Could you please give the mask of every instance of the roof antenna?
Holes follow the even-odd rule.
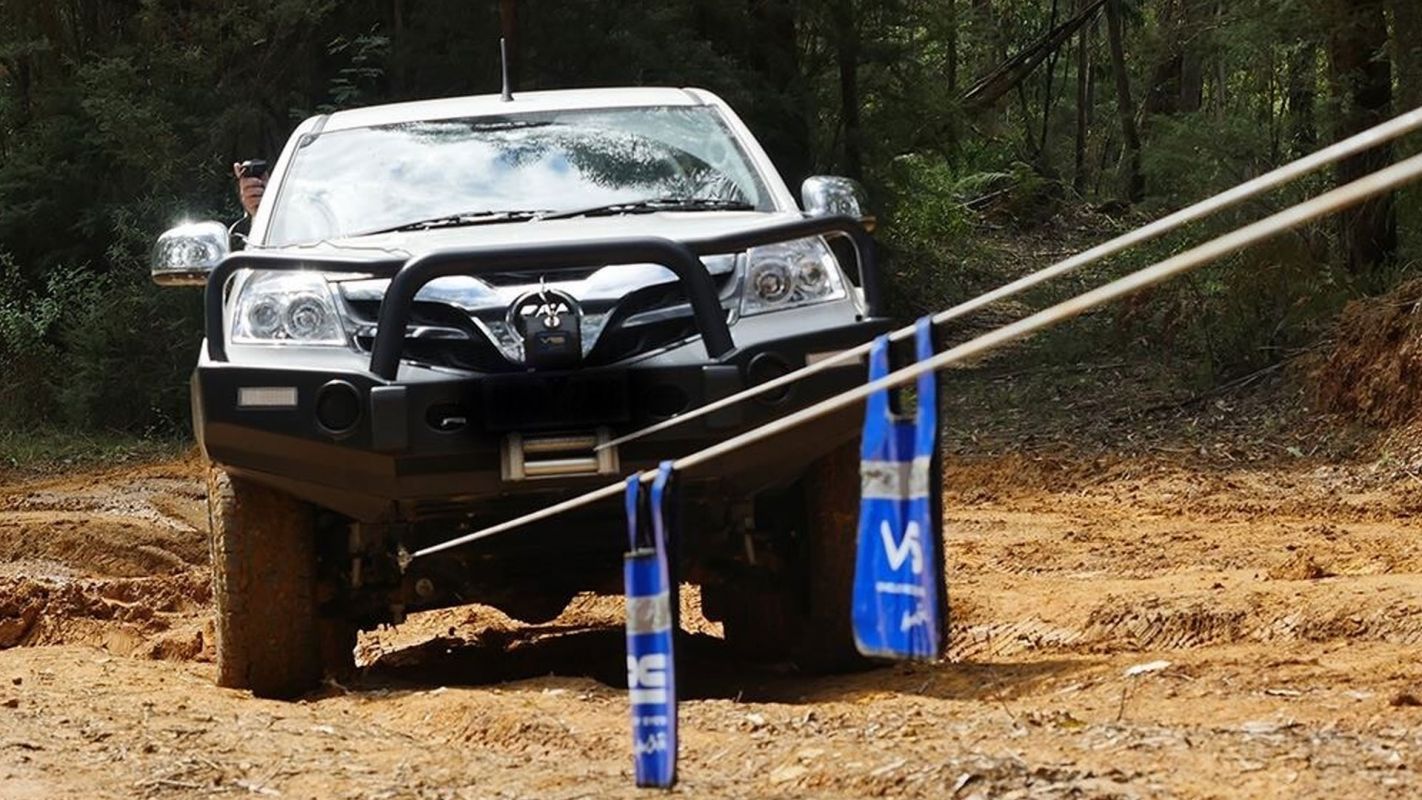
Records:
[[[500,44],[502,77],[502,88],[501,99],[504,103],[513,101],[513,96],[511,92],[507,42],[506,38],[500,37]]]

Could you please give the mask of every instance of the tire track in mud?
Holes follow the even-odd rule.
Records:
[[[1272,516],[1267,476],[1192,483],[1180,473],[1148,467],[1100,480],[1082,476],[1017,492],[1007,483],[975,502],[951,491],[946,539],[953,629],[948,663],[902,665],[855,675],[817,678],[733,662],[687,591],[682,616],[695,630],[684,651],[684,790],[691,797],[1092,797],[1217,796],[1221,785],[1250,795],[1363,796],[1415,786],[1422,769],[1422,719],[1407,701],[1420,673],[1389,647],[1422,643],[1422,529],[1402,513],[1408,498],[1374,493],[1370,510],[1329,495],[1332,479],[1288,476],[1290,515]],[[329,686],[300,703],[272,703],[212,686],[209,581],[199,481],[159,468],[0,490],[0,553],[29,555],[0,569],[0,651],[0,725],[7,733],[0,750],[0,796],[91,797],[112,789],[148,796],[180,796],[177,785],[244,794],[268,788],[294,796],[623,796],[630,781],[626,751],[622,598],[583,596],[548,626],[527,626],[477,605],[416,615],[398,629],[366,633],[357,652],[366,668],[350,686]],[[1160,651],[1173,666],[1135,678],[1122,676]]]
[[[201,481],[187,476],[190,464],[180,462],[4,487],[0,492],[0,648],[77,644],[100,646],[116,654],[169,659],[193,659],[210,655],[211,637],[207,620],[211,597],[207,563],[206,511]]]
[[[192,659],[210,655],[211,635],[205,620],[212,593],[208,576],[200,571],[191,571],[178,576],[119,580],[77,580],[58,583],[21,578],[0,581],[0,649],[82,643],[100,646],[116,654],[169,659]]]
[[[1381,642],[1400,645],[1422,644],[1422,602],[1412,598],[1397,596],[1380,598],[1330,609],[1300,610],[1232,606],[1155,596],[1111,598],[1092,610],[1083,624],[1038,617],[1008,621],[954,622],[950,636],[950,659],[961,661],[991,659],[1031,652],[1117,653],[1139,651],[1186,650],[1241,643],[1322,642],[1338,640]]]
[[[1336,576],[1326,572],[1314,576],[1282,577],[1237,570],[1172,574],[1154,579],[1124,579],[1112,576],[1032,578],[1014,574],[992,577],[976,576],[957,589],[964,602],[952,606],[953,588],[950,583],[951,630],[950,657],[966,661],[997,658],[1035,652],[1117,653],[1199,649],[1225,645],[1349,641],[1412,645],[1422,643],[1422,576],[1413,573]]]
[[[48,577],[144,577],[204,567],[207,561],[206,512],[202,482],[173,473],[181,467],[161,465],[63,481],[51,480],[0,489],[0,575],[36,576],[34,569],[16,569],[13,565],[49,564]]]
[[[1330,515],[1353,501],[1386,511],[1411,501],[1371,490],[1340,499],[1338,474],[1319,469],[1274,481],[1289,487],[1288,510],[1299,515],[1312,499],[1323,514],[1253,522],[1261,506],[1278,502],[1266,479],[1253,475],[1195,478],[1176,471],[1142,469],[1120,485],[1077,477],[1063,482],[1067,492],[1054,494],[1027,479],[1025,491],[992,474],[994,464],[973,464],[966,476],[995,489],[976,501],[964,502],[961,489],[950,491],[946,549],[950,562],[951,658],[970,661],[1038,651],[1108,653],[1134,650],[1194,649],[1232,643],[1353,639],[1408,644],[1422,642],[1422,587],[1412,573],[1422,568],[1422,531],[1402,515],[1395,522],[1355,521],[1358,514]],[[205,505],[197,467],[168,465],[0,489],[0,646],[111,642],[104,625],[122,631],[121,640],[162,635],[174,629],[200,634],[207,612]],[[591,598],[568,609],[556,626],[605,625],[616,621],[617,609]],[[482,611],[459,616],[461,629],[517,625]],[[995,461],[1000,469],[1015,469],[1013,459]],[[145,649],[141,644],[119,646],[128,653]],[[456,633],[441,622],[439,635]],[[717,625],[698,629],[718,635]],[[403,635],[401,645],[420,644]]]
[[[1228,645],[1345,640],[1410,645],[1422,642],[1422,526],[1417,523],[1418,487],[1406,482],[1381,486],[1358,470],[1303,465],[1290,469],[1187,470],[1167,464],[1052,465],[1009,458],[965,464],[950,476],[945,531],[952,627],[949,655],[960,660],[990,659],[1040,651],[1106,653],[1189,650]]]

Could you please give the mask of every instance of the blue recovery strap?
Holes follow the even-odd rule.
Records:
[[[679,628],[679,595],[680,581],[677,573],[680,523],[677,513],[676,494],[674,482],[674,461],[665,460],[659,463],[658,473],[653,482],[650,497],[652,524],[653,545],[658,552],[666,575],[674,630]]]
[[[861,451],[861,504],[852,605],[852,623],[857,647],[863,655],[894,659],[932,660],[943,656],[941,588],[940,525],[932,493],[942,490],[933,473],[937,440],[937,383],[933,372],[918,377],[916,419],[900,420],[891,414],[888,391],[875,392],[867,399]],[[871,346],[869,376],[871,382],[888,374],[888,339],[880,336]],[[915,353],[919,361],[933,356],[932,322],[926,317],[916,324]]]
[[[636,551],[640,545],[638,510],[641,494],[640,474],[634,474],[626,480],[625,503],[629,541],[629,551]]]
[[[671,510],[667,508],[672,494],[669,485],[672,475],[670,462],[663,463],[651,491],[652,547],[635,548],[625,557],[624,572],[626,595],[627,664],[635,777],[637,786],[669,788],[676,782],[677,750],[677,705],[674,652],[676,592],[668,554],[675,539]],[[628,485],[629,526],[635,543],[637,534],[633,518],[640,493],[640,482],[634,478]]]

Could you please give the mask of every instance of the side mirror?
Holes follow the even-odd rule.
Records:
[[[825,216],[842,215],[858,218],[872,233],[876,220],[868,211],[867,199],[863,186],[854,180],[842,176],[810,176],[802,183],[801,196],[805,212],[811,216]]]
[[[228,228],[220,222],[206,221],[177,226],[163,233],[156,242],[151,255],[151,278],[159,286],[205,286],[209,274],[230,252]]]

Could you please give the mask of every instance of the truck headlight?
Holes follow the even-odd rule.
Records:
[[[844,279],[832,252],[818,236],[750,249],[748,253],[741,313],[748,315],[839,299],[846,295]]]
[[[346,345],[346,336],[332,295],[323,275],[313,272],[258,272],[252,274],[242,285],[236,298],[231,323],[231,341],[240,344]]]

